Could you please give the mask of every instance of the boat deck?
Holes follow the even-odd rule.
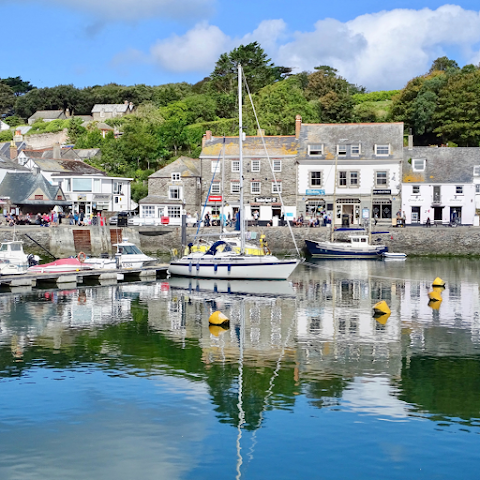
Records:
[[[32,273],[28,272],[20,275],[0,275],[0,290],[14,290],[18,288],[48,287],[54,285],[59,287],[68,286],[69,288],[77,286],[79,284],[92,284],[109,285],[124,281],[130,281],[141,280],[150,281],[160,278],[166,278],[167,275],[168,265],[164,264],[147,266],[137,269],[95,269],[61,273],[57,272],[40,273],[36,272]]]

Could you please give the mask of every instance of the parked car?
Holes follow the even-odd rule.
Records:
[[[133,211],[126,211],[118,213],[121,215],[125,214],[127,217],[128,225],[133,225],[133,217],[135,216],[135,212]],[[109,225],[114,226],[116,226],[118,222],[118,214],[116,214],[109,218]]]

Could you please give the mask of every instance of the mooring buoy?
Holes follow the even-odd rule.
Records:
[[[432,284],[433,287],[445,287],[445,283],[440,277],[436,277]]]
[[[373,308],[375,314],[390,314],[391,312],[386,302],[384,301],[379,301],[379,302],[375,304]]]
[[[214,311],[209,318],[209,323],[215,325],[221,325],[229,323],[229,318],[225,316],[222,312],[218,311]]]

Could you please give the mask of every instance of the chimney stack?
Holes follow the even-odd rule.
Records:
[[[302,122],[302,118],[301,115],[296,115],[295,120],[295,137],[298,138],[299,138],[301,127]]]
[[[53,147],[53,159],[61,159],[60,144],[57,142],[56,142]]]
[[[208,130],[207,132],[206,130],[205,138],[206,142],[210,141],[212,138],[212,131]]]
[[[411,135],[408,135],[408,150],[413,150],[413,135],[409,134]]]
[[[15,143],[12,139],[10,146],[10,160],[15,161],[17,157],[17,148]]]

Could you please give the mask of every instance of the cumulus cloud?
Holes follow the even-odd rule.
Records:
[[[143,0],[141,1],[135,0],[30,0],[33,2],[39,2],[45,4],[51,4],[82,11],[101,19],[110,20],[135,21],[154,17],[159,18],[188,19],[186,18],[205,18],[210,16],[210,13],[216,4],[216,0]]]
[[[421,10],[399,9],[363,15],[345,23],[334,19],[324,19],[316,22],[312,31],[290,33],[284,20],[264,20],[254,31],[237,38],[231,37],[216,26],[201,22],[183,35],[175,35],[159,41],[151,47],[149,61],[171,72],[199,72],[206,75],[211,72],[220,54],[229,51],[241,44],[258,41],[276,64],[291,67],[296,71],[311,70],[318,65],[326,64],[338,69],[340,74],[352,82],[365,86],[371,90],[401,88],[410,79],[427,71],[435,58],[445,55],[448,49],[456,50],[462,58],[459,63],[478,63],[480,56],[478,45],[480,41],[480,12],[469,11],[454,5],[446,5],[434,10],[426,8]]]

